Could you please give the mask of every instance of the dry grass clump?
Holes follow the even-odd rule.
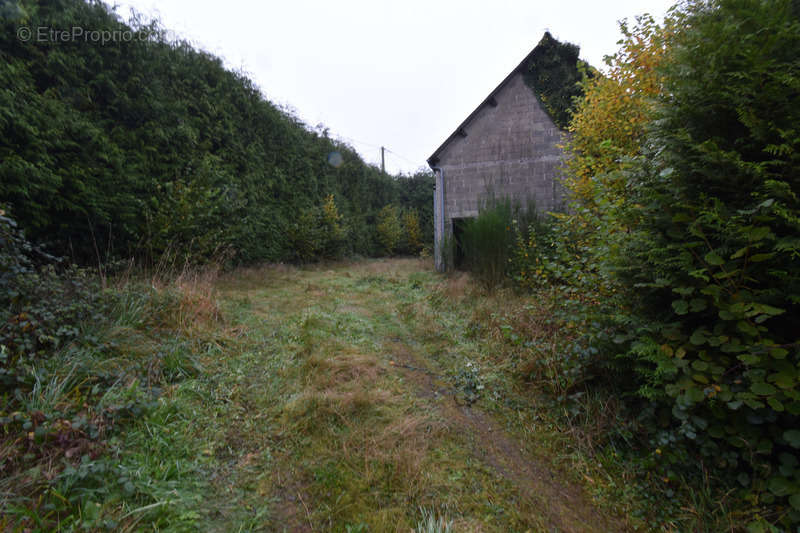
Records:
[[[392,403],[393,398],[390,392],[383,390],[362,390],[343,391],[330,390],[322,391],[307,390],[302,392],[289,401],[283,408],[282,421],[285,426],[291,427],[296,434],[314,434],[338,429],[342,426],[352,428],[357,424],[374,423],[379,422],[386,418],[385,407]]]
[[[375,433],[367,429],[359,435],[354,435],[355,445],[360,444],[360,455],[364,463],[364,475],[372,477],[371,469],[373,464],[391,465],[398,480],[402,480],[407,496],[415,499],[424,488],[425,461],[431,446],[446,428],[442,423],[427,415],[408,414],[393,421]],[[359,449],[357,445],[352,448]]]
[[[382,372],[375,358],[356,352],[352,353],[340,352],[330,356],[317,353],[313,353],[303,362],[300,370],[307,379],[309,386],[317,390],[324,390],[339,387],[351,383],[358,387],[370,383],[374,383]]]
[[[282,263],[273,263],[247,267],[240,267],[228,273],[222,275],[220,281],[231,288],[233,284],[249,287],[256,285],[265,286],[271,286],[296,277],[298,270],[295,266],[289,265]]]
[[[219,277],[220,271],[219,265],[212,265],[201,270],[184,271],[173,281],[172,286],[179,296],[179,302],[176,310],[175,323],[180,330],[187,333],[192,333],[199,329],[206,330],[210,326],[221,322],[222,316],[215,288],[215,284]]]
[[[387,275],[391,277],[406,276],[413,273],[425,270],[430,261],[417,258],[387,258],[363,262],[357,262],[350,264],[346,264],[346,269],[356,271],[363,274],[374,275]]]
[[[438,292],[442,294],[447,300],[458,302],[469,296],[473,295],[479,289],[470,274],[465,272],[456,272],[445,279],[437,288]]]
[[[120,302],[122,322],[132,315],[147,315],[148,325],[153,328],[177,331],[190,337],[222,322],[222,315],[216,286],[222,275],[222,261],[213,261],[203,266],[196,266],[186,262],[179,269],[163,259],[150,271],[135,271],[135,266],[132,261],[126,269],[114,278],[111,283],[115,291],[124,296]]]

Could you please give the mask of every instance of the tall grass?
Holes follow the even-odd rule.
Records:
[[[0,530],[115,529],[139,520],[147,511],[148,521],[158,520],[157,513],[176,512],[166,506],[164,494],[175,492],[180,475],[159,481],[153,476],[160,470],[153,468],[140,483],[136,477],[145,465],[146,453],[131,461],[132,436],[142,432],[141,425],[165,408],[158,400],[165,389],[202,372],[201,352],[221,319],[213,286],[219,268],[198,269],[185,265],[181,272],[168,273],[166,268],[153,272],[133,274],[132,268],[108,283],[87,271],[38,271],[26,265],[24,256],[0,255],[5,264],[22,264],[18,277],[3,280],[10,293],[33,287],[36,295],[13,301],[13,313],[0,328],[0,410]],[[20,333],[12,336],[7,330],[15,326]],[[152,452],[152,442],[139,447]],[[194,467],[179,457],[185,463],[184,472]]]
[[[459,244],[463,253],[465,267],[487,288],[491,290],[502,283],[508,274],[509,263],[516,238],[515,227],[526,228],[538,220],[532,200],[524,207],[508,198],[497,198],[490,192],[481,206],[477,217],[466,221]]]
[[[414,533],[453,533],[453,522],[443,515],[437,515],[436,511],[424,508],[420,508],[421,515],[421,519],[418,523]]]

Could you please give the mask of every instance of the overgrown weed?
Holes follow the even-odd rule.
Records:
[[[178,440],[161,447],[151,440],[155,434],[150,419],[167,405],[161,399],[166,389],[202,372],[200,346],[222,323],[212,286],[219,270],[192,271],[187,269],[170,281],[161,272],[145,282],[125,272],[103,290],[104,281],[87,271],[55,268],[51,262],[39,267],[26,253],[25,240],[6,224],[3,236],[21,245],[3,249],[2,266],[15,275],[2,278],[4,297],[11,297],[3,325],[0,395],[4,399],[0,414],[2,460],[0,464],[0,524],[5,528],[28,530],[76,530],[132,527],[146,516],[155,525],[175,511],[173,503],[182,497],[166,495],[185,484],[182,473],[169,474],[183,459],[148,469],[149,451],[167,458]],[[137,441],[136,434],[144,429],[149,437]],[[194,468],[186,460],[183,472]]]

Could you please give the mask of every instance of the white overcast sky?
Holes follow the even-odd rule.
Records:
[[[409,0],[388,2],[381,0],[291,0],[275,1],[121,0],[116,12],[127,20],[131,8],[147,16],[159,18],[163,26],[205,50],[223,58],[228,67],[246,72],[272,102],[289,108],[312,128],[322,122],[332,135],[355,147],[367,162],[380,163],[379,146],[387,147],[387,171],[410,173],[425,164],[427,158],[459,124],[533,48],[547,29],[558,39],[581,45],[581,57],[601,68],[603,56],[615,53],[620,36],[616,21],[649,12],[660,21],[674,0],[483,0]]]

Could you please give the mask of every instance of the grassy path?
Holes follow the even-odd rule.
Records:
[[[210,462],[206,503],[200,502],[196,512],[209,530],[324,531],[412,531],[425,516],[444,517],[453,522],[453,531],[616,531],[624,529],[610,514],[595,509],[578,485],[536,455],[536,450],[507,422],[517,415],[500,375],[492,372],[489,345],[476,334],[464,311],[451,304],[441,279],[418,260],[396,260],[337,265],[332,270],[273,267],[241,271],[217,282],[227,321],[227,339],[220,343],[222,356],[207,363],[208,379],[194,389],[192,433]]]

